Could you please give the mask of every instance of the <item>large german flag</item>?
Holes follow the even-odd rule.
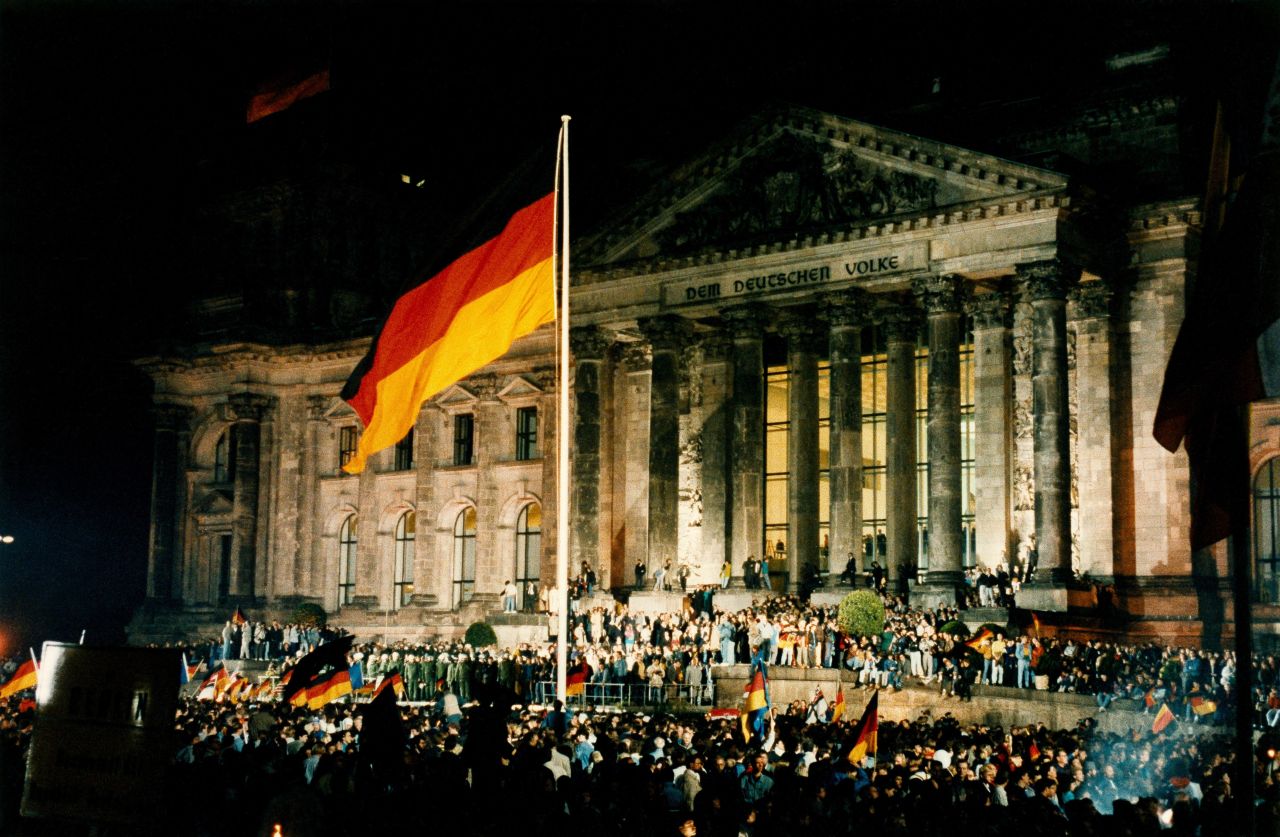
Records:
[[[342,393],[363,421],[365,428],[352,459],[342,467],[351,474],[362,471],[369,456],[400,441],[414,425],[423,401],[506,353],[515,339],[555,319],[553,258],[554,192],[517,211],[498,234],[461,256],[397,301],[368,355],[353,371]]]
[[[568,696],[584,694],[585,687],[591,673],[591,669],[585,660],[581,660],[577,665],[567,670],[566,681],[566,695]]]

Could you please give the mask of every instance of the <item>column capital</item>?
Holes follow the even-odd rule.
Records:
[[[765,328],[770,319],[769,310],[759,304],[749,303],[722,309],[720,314],[726,325],[726,329],[733,339],[762,339]]]
[[[612,336],[596,326],[579,326],[571,328],[569,336],[571,352],[576,360],[581,361],[593,360],[598,361],[603,359],[613,341]]]
[[[894,304],[882,310],[880,321],[886,335],[887,342],[908,342],[913,343],[917,340],[922,321],[919,311],[913,306],[902,304]]]
[[[946,275],[928,275],[914,280],[912,290],[928,315],[959,313],[962,309],[964,284],[959,276],[948,274]]]
[[[193,411],[189,407],[178,404],[161,402],[151,405],[151,411],[156,431],[179,431],[189,429]]]
[[[625,369],[632,372],[645,371],[651,367],[652,361],[650,346],[642,342],[634,342],[632,343],[619,343],[617,350],[620,361]]]
[[[1046,300],[1064,300],[1069,286],[1079,274],[1079,269],[1057,259],[1049,259],[1042,261],[1018,264],[1016,268],[1017,277],[1024,289],[1025,296],[1029,301]]]
[[[1001,291],[974,295],[967,300],[966,309],[974,321],[974,330],[979,331],[1009,327],[1010,301],[1007,294]]]
[[[869,322],[872,309],[868,293],[860,289],[848,289],[827,295],[820,303],[819,316],[833,327],[859,327]]]
[[[262,420],[265,413],[276,403],[274,398],[253,393],[233,393],[228,398],[228,405],[231,416],[236,422],[258,422]]]
[[[330,396],[320,395],[309,395],[306,400],[308,420],[317,421],[323,420],[332,400]]]
[[[1114,292],[1110,285],[1100,280],[1094,280],[1080,283],[1069,291],[1068,297],[1073,309],[1073,319],[1081,320],[1102,319],[1109,318],[1111,311],[1111,302]]]
[[[698,337],[698,342],[702,349],[704,363],[722,361],[727,358],[732,346],[732,341],[729,335],[725,330],[718,329],[713,331],[701,333]]]
[[[818,349],[821,338],[825,337],[825,332],[809,307],[783,309],[779,314],[777,324],[778,332],[788,339],[789,350],[794,348],[813,351]]]
[[[679,350],[688,342],[692,329],[691,323],[685,318],[675,315],[659,315],[652,317],[645,317],[638,320],[639,330],[654,350]]]

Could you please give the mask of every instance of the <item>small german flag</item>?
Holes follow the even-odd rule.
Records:
[[[870,758],[874,764],[877,748],[878,726],[878,691],[873,694],[856,727],[845,758],[851,766],[861,766],[866,758]]]
[[[372,695],[375,698],[383,691],[389,687],[392,688],[397,699],[403,698],[404,688],[403,679],[401,675],[398,671],[394,671],[383,678],[372,690]]]
[[[238,626],[242,626],[247,623],[247,619],[239,607],[238,606],[232,616],[231,621]]]
[[[833,722],[838,722],[843,721],[846,707],[842,684],[838,686],[837,693],[832,708],[832,713],[831,717]]]
[[[1160,709],[1154,719],[1152,726],[1152,734],[1158,734],[1171,724],[1175,719],[1173,712],[1169,708],[1167,703],[1162,703]]]
[[[984,627],[971,639],[964,643],[968,647],[975,650],[979,650],[983,642],[991,639],[995,636],[992,631]]]
[[[1217,706],[1216,702],[1208,698],[1199,695],[1190,697],[1188,701],[1193,711],[1196,715],[1201,716],[1212,714],[1217,711]]]
[[[10,679],[0,690],[0,699],[8,698],[26,689],[34,689],[37,685],[38,674],[34,659],[27,659],[14,673]]]
[[[581,694],[585,693],[585,685],[591,673],[590,667],[584,660],[580,660],[577,665],[568,669],[566,680],[566,695],[569,696]]]

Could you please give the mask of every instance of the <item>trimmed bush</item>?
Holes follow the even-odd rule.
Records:
[[[840,603],[838,617],[840,629],[847,634],[859,636],[879,636],[884,628],[885,614],[884,605],[878,594],[873,591],[864,589],[851,592]]]
[[[327,623],[327,613],[321,605],[309,602],[305,602],[297,606],[289,619],[294,623],[305,626],[313,626],[323,628]]]
[[[465,634],[465,642],[475,648],[497,645],[497,637],[493,628],[488,624],[484,622],[475,622],[470,625]]]

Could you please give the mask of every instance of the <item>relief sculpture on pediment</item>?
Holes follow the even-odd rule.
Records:
[[[745,239],[776,231],[791,232],[935,207],[938,185],[935,180],[904,172],[878,169],[849,149],[834,149],[822,143],[787,133],[758,154],[746,159],[715,193],[692,209],[676,214],[675,223],[656,234],[665,251],[680,251]]]

